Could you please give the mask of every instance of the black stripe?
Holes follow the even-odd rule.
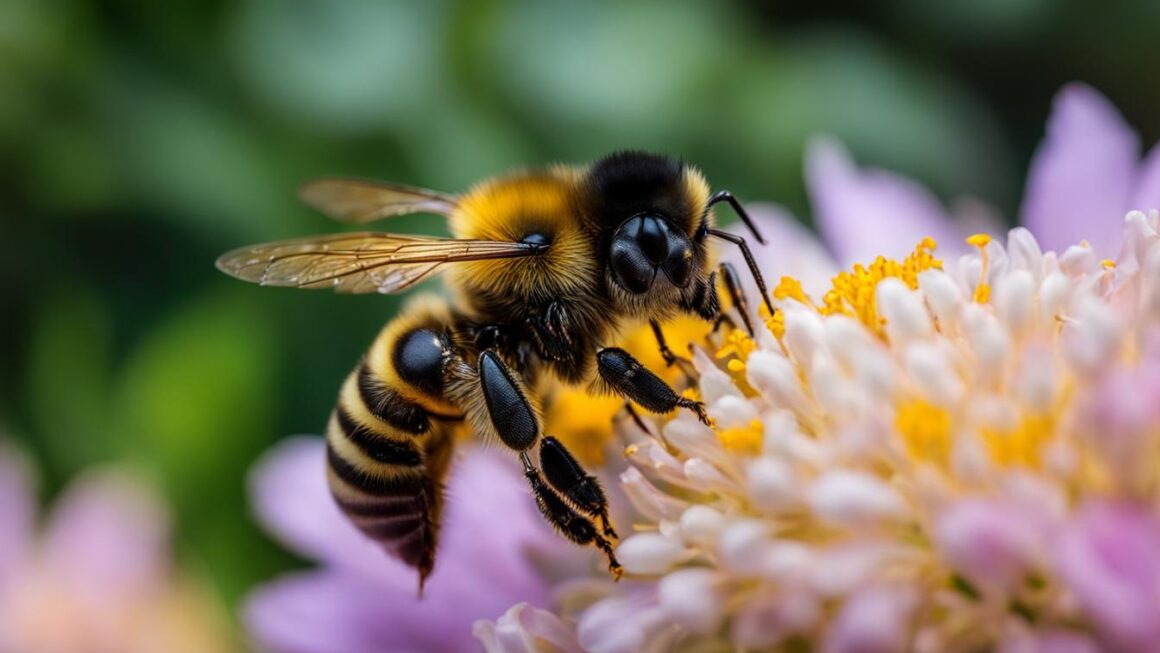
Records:
[[[410,488],[411,492],[394,496],[384,496],[380,499],[368,501],[353,501],[334,497],[336,503],[345,514],[352,517],[379,517],[390,514],[408,514],[425,509],[425,497],[421,494],[422,490],[418,480],[415,480]]]
[[[410,442],[400,442],[378,433],[358,422],[341,406],[337,406],[336,413],[339,427],[349,440],[367,456],[380,463],[410,467],[421,466],[422,460],[419,452]]]
[[[413,514],[371,521],[355,522],[359,529],[366,534],[378,540],[401,540],[409,536],[415,531],[426,528],[426,522],[422,513],[413,513]]]
[[[327,456],[328,464],[337,477],[349,485],[368,493],[383,496],[413,495],[422,491],[422,478],[409,475],[397,474],[390,477],[375,476],[357,468],[335,451],[332,445],[328,441],[327,446]]]
[[[371,414],[398,429],[414,435],[426,433],[431,428],[427,412],[419,405],[407,399],[379,381],[364,361],[358,372],[357,383],[361,400]]]

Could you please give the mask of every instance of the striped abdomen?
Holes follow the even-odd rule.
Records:
[[[450,344],[440,325],[421,309],[399,316],[383,330],[362,362],[345,381],[327,428],[328,481],[336,502],[357,527],[391,553],[420,571],[420,584],[433,568],[442,500],[442,481],[448,469],[454,438],[452,431],[462,415],[442,399],[442,359],[450,353]]]

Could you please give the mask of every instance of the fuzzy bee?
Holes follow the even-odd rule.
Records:
[[[714,322],[723,319],[709,241],[715,237],[739,246],[770,310],[768,294],[744,239],[715,228],[714,204],[726,202],[754,229],[738,201],[727,190],[713,194],[699,170],[662,155],[631,151],[614,153],[586,167],[558,166],[514,172],[479,183],[459,196],[399,185],[340,179],[315,180],[300,189],[304,202],[341,221],[359,224],[399,215],[425,213],[446,217],[453,239],[372,232],[345,233],[277,242],[234,250],[217,260],[219,270],[261,285],[332,289],[352,293],[396,293],[443,272],[450,297],[419,296],[386,325],[342,386],[326,432],[329,485],[337,504],[360,530],[420,573],[420,589],[435,562],[445,479],[457,431],[466,424],[478,437],[492,438],[516,452],[542,516],[570,541],[603,550],[615,578],[622,572],[613,552],[616,539],[603,489],[556,438],[542,433],[538,389],[546,379],[589,384],[592,391],[613,392],[654,413],[688,409],[707,422],[703,405],[680,395],[615,343],[624,328],[650,322],[666,363],[686,363],[667,347],[659,324],[683,312]],[[734,270],[723,264],[720,275],[747,328],[752,331]]]

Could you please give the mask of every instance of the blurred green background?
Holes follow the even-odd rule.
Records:
[[[245,498],[245,473],[258,454],[284,435],[321,430],[341,379],[397,305],[397,299],[259,289],[226,278],[212,268],[215,255],[242,244],[332,230],[336,225],[296,204],[296,184],[324,174],[358,175],[453,190],[510,166],[591,159],[617,147],[645,147],[681,155],[743,198],[777,200],[808,218],[801,173],[802,146],[811,134],[828,131],[846,141],[860,162],[893,168],[925,182],[944,198],[974,193],[1012,215],[1054,91],[1072,78],[1088,81],[1111,97],[1148,143],[1160,138],[1159,3],[1027,0],[840,2],[537,2],[512,0],[395,2],[317,0],[171,1],[0,0],[0,432],[25,444],[42,468],[48,495],[85,465],[123,459],[151,474],[176,509],[181,562],[206,577],[231,609],[250,586],[295,563],[254,527]],[[407,218],[391,228],[429,230],[431,221]]]

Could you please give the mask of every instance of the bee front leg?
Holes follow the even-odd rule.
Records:
[[[639,363],[636,359],[623,349],[611,347],[602,349],[597,353],[597,368],[601,379],[617,393],[630,399],[651,412],[660,414],[669,412],[679,407],[693,411],[702,422],[709,426],[710,422],[704,404],[681,396],[661,379]]]
[[[573,355],[574,343],[571,331],[569,312],[563,303],[557,302],[551,302],[538,314],[529,320],[533,332],[539,345],[542,355],[551,360],[562,360]]]

